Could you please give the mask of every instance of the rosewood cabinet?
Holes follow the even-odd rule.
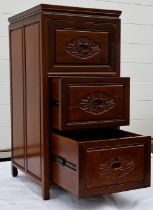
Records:
[[[121,11],[70,7],[56,6],[42,4],[9,18],[11,85],[11,108],[12,130],[12,172],[13,176],[17,176],[19,169],[32,177],[41,184],[43,199],[50,199],[49,189],[53,184],[57,184],[80,198],[111,193],[116,192],[150,186],[150,137],[140,135],[120,130],[120,125],[129,125],[129,120],[130,82],[129,78],[124,78],[120,77],[120,17]]]

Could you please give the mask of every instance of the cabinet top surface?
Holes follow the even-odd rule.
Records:
[[[111,17],[118,17],[121,15],[121,11],[117,10],[99,9],[78,7],[64,6],[53,5],[45,4],[41,4],[18,14],[13,16],[8,19],[10,23],[12,23],[19,20],[35,14],[43,13],[47,13],[47,14],[52,12],[63,13],[80,14],[97,15]]]

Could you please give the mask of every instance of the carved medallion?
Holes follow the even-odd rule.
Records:
[[[100,115],[104,113],[105,112],[109,111],[111,109],[115,106],[115,102],[114,98],[107,93],[103,92],[98,92],[98,91],[87,95],[80,99],[80,108],[86,112],[96,115]]]
[[[101,45],[94,40],[87,37],[79,37],[75,38],[65,44],[65,51],[69,53],[71,55],[78,58],[83,59],[89,59],[87,58],[92,57],[99,53],[101,50]]]
[[[135,166],[134,160],[131,160],[131,157],[128,157],[127,154],[124,158],[124,154],[123,156],[113,157],[110,159],[101,163],[99,167],[100,176],[104,177],[108,177],[110,179],[118,179],[127,175],[134,170]]]

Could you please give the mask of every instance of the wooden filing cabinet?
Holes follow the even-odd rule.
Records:
[[[41,184],[43,199],[50,199],[49,190],[52,184],[56,184],[71,192],[80,198],[111,193],[116,192],[150,186],[150,137],[140,135],[120,130],[119,126],[129,124],[129,120],[130,82],[129,78],[124,78],[120,77],[120,11],[70,7],[57,6],[41,4],[24,12],[9,18],[10,45],[11,91],[12,145],[12,172],[13,176],[17,176],[17,168],[31,176]]]

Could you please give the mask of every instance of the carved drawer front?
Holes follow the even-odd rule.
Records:
[[[82,23],[75,21],[73,25],[71,21],[48,20],[48,28],[49,46],[48,50],[49,60],[49,72],[55,73],[59,72],[63,74],[72,73],[74,74],[80,72],[82,73],[89,72],[89,74],[94,74],[98,72],[103,75],[115,76],[119,76],[120,72],[120,19],[114,19],[104,20],[99,23],[91,23],[87,22],[87,24],[83,18],[84,22]]]
[[[94,131],[90,130],[83,133],[72,131],[74,132],[60,133],[52,133],[52,148],[53,153],[52,160],[53,182],[70,191],[79,197],[86,197],[96,195],[105,194],[149,186],[150,184],[150,137],[146,137],[131,133],[119,130],[101,130],[103,129]]]
[[[52,101],[51,106],[52,114],[52,127],[62,130],[76,129],[81,128],[90,128],[124,125],[129,123],[129,78],[113,78],[115,79],[107,78],[55,78],[51,80],[51,93]]]
[[[107,185],[124,183],[129,182],[136,181],[144,179],[144,146],[142,145],[137,145],[135,146],[117,147],[105,149],[97,149],[89,150],[85,151],[86,163],[85,165],[86,169],[86,187],[89,188],[99,187],[103,185]]]

